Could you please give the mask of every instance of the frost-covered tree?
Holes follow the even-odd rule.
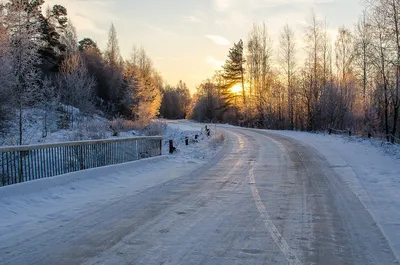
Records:
[[[120,50],[118,40],[116,29],[114,25],[115,24],[111,24],[109,32],[107,47],[105,54],[105,59],[111,66],[116,67],[120,64],[121,60]]]
[[[19,144],[23,145],[23,110],[25,107],[36,103],[40,95],[41,70],[37,67],[41,62],[39,53],[40,47],[39,39],[41,38],[39,21],[37,17],[33,15],[41,10],[38,6],[22,0],[13,0],[5,5],[2,10],[2,22],[6,29],[9,35],[9,42],[10,66],[12,70],[11,86],[18,109],[19,123]]]
[[[1,83],[0,90],[0,134],[5,133],[6,131],[8,121],[12,119],[12,113],[14,112],[12,107],[14,98],[12,96],[12,92],[11,88],[14,80],[11,66],[11,57],[9,41],[9,36],[5,28],[0,24],[0,85]]]
[[[290,129],[293,129],[295,125],[294,122],[294,81],[296,66],[296,43],[294,33],[288,24],[286,24],[282,31],[280,36],[279,49],[279,61],[285,75],[287,90],[287,99],[288,107],[287,105],[289,124],[290,122]]]
[[[61,39],[60,40],[61,44],[65,46],[65,52],[67,56],[72,54],[78,51],[78,41],[76,29],[72,22],[70,20],[67,26],[63,35],[61,35]]]
[[[43,109],[43,115],[42,138],[47,137],[48,132],[52,124],[55,124],[55,111],[58,105],[59,101],[59,95],[57,94],[57,90],[53,82],[50,78],[46,77],[45,77],[42,83],[42,94],[40,102],[40,105]]]
[[[128,82],[130,88],[131,108],[134,118],[142,124],[146,124],[159,113],[160,106],[162,98],[160,90],[164,84],[159,73],[154,69],[151,61],[144,50],[134,47],[132,53],[131,59],[125,64],[125,78]]]
[[[67,46],[62,40],[63,36],[67,35],[68,20],[67,15],[67,9],[60,5],[55,5],[52,7],[47,9],[44,16],[41,11],[37,16],[40,21],[41,40],[42,44],[41,47],[40,52],[42,59],[42,63],[41,67],[45,73],[51,72],[53,73],[57,72],[60,65],[67,50]],[[37,1],[31,1],[37,4],[39,9],[44,2],[43,0],[39,0]]]
[[[79,53],[75,53],[66,58],[61,65],[60,72],[57,76],[56,81],[57,87],[60,97],[61,102],[69,106],[72,106],[79,109],[80,111],[88,113],[92,112],[94,107],[93,102],[94,88],[96,83],[93,77],[89,73]],[[74,116],[74,111],[68,111],[68,120],[73,128]]]

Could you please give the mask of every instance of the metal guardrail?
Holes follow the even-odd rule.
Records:
[[[7,147],[0,147],[0,186],[4,186],[39,179],[45,178],[77,171],[87,169],[128,162],[162,155],[162,137],[138,137],[134,138],[124,138],[104,140],[81,141],[38,145]]]

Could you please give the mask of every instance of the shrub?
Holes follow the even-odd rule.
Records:
[[[117,116],[117,117],[113,119],[110,123],[110,128],[112,131],[112,135],[115,136],[119,136],[121,131],[124,127],[124,120],[120,117]]]
[[[158,122],[153,122],[143,128],[144,129],[139,130],[142,135],[149,136],[159,136],[164,134],[166,130],[167,126],[164,122],[162,122],[156,121]]]
[[[214,148],[218,148],[217,147],[222,145],[224,143],[225,139],[225,135],[221,132],[217,132],[211,139],[210,141],[210,145]]]
[[[94,140],[103,139],[107,138],[107,134],[108,130],[107,125],[103,122],[95,119],[91,119],[84,122],[79,123],[77,129],[72,136],[71,140],[75,141],[86,140]]]

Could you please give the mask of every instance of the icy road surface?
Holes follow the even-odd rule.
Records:
[[[25,196],[35,202],[26,204],[26,209],[16,211],[12,201],[1,198],[0,223],[0,264],[195,264],[392,264],[399,264],[392,250],[374,220],[358,198],[340,178],[330,163],[315,149],[290,138],[267,132],[225,127],[224,131],[227,139],[221,151],[207,163],[192,172],[189,163],[174,159],[159,158],[145,163],[132,180],[126,185],[103,182],[99,186],[94,180],[77,180],[75,187],[66,198],[59,199],[56,194],[38,190]],[[45,198],[49,208],[32,214],[32,208],[42,200],[43,194],[47,194]],[[109,169],[96,169],[90,174],[116,175]],[[86,199],[85,194],[91,194],[95,200]],[[120,174],[126,174],[127,168],[121,168]],[[97,195],[93,195],[93,188],[99,189]]]

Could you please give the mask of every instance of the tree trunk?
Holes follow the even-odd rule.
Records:
[[[385,120],[385,130],[387,141],[391,140],[390,139],[389,134],[390,134],[389,125],[389,105],[387,84],[386,81],[384,81],[384,98],[385,104],[384,110]],[[384,80],[386,80],[385,76],[384,79]]]
[[[20,97],[19,102],[20,100],[19,105],[19,145],[22,145],[23,141],[23,122],[22,118],[23,120],[22,105],[22,100]]]

